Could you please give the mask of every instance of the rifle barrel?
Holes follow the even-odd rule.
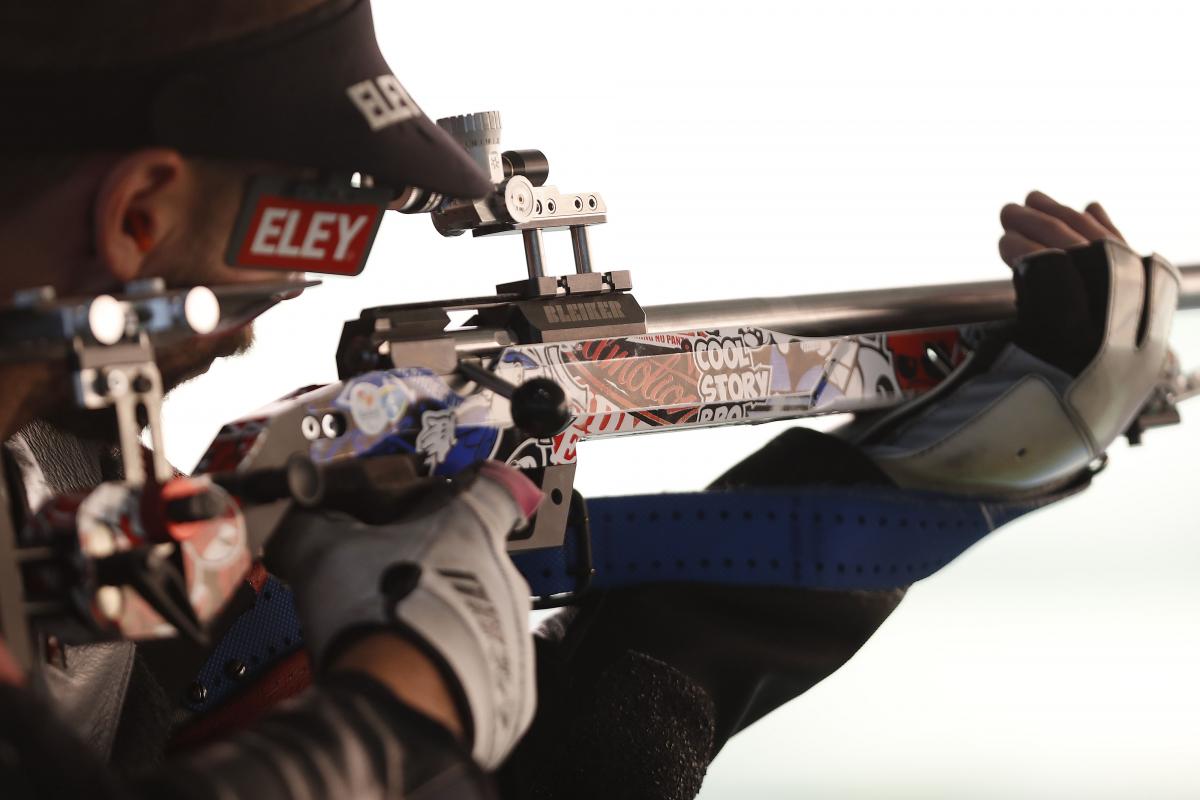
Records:
[[[648,334],[727,327],[759,327],[793,335],[834,336],[969,324],[1009,319],[1015,315],[1014,291],[1010,280],[934,285],[771,298],[751,298],[646,306]],[[483,354],[501,349],[510,342],[506,333],[493,327],[450,330],[460,354]],[[1183,280],[1179,303],[1180,309],[1200,309],[1200,264],[1180,267]]]
[[[948,284],[772,298],[754,298],[673,304],[646,307],[648,333],[658,333],[706,328],[752,326],[796,335],[834,336],[996,321],[1011,318],[1015,312],[1014,290],[1009,280]],[[1183,279],[1179,304],[1180,309],[1200,309],[1200,264],[1181,267]]]

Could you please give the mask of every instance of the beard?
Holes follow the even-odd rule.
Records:
[[[214,362],[219,358],[242,355],[252,347],[254,342],[254,331],[251,323],[242,327],[216,336],[201,337],[174,345],[156,349],[155,356],[162,377],[165,394],[183,383],[206,373]]]
[[[195,172],[200,185],[183,227],[148,254],[142,269],[145,276],[161,277],[168,287],[217,286],[233,282],[223,259],[224,249],[240,202],[244,175],[242,170],[204,162]],[[154,359],[161,375],[164,394],[185,382],[204,374],[217,359],[244,353],[253,344],[253,327],[248,324],[221,334],[193,338],[174,344],[155,348]],[[57,377],[28,401],[27,414],[83,439],[113,442],[117,440],[116,416],[112,409],[84,410],[77,405],[70,381]],[[93,294],[97,287],[77,287],[84,294]],[[119,293],[119,287],[98,287]]]

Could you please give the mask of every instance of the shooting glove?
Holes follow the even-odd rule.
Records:
[[[1044,492],[1072,481],[1130,427],[1155,387],[1163,371],[1180,282],[1178,270],[1158,255],[1142,259],[1122,243],[1106,239],[1079,248],[1041,252],[1018,263],[1014,269],[1018,314],[1014,335],[973,357],[959,377],[891,415],[850,425],[849,435],[899,486],[1009,496]]]
[[[294,511],[267,545],[266,566],[292,586],[309,648],[318,666],[329,663],[331,653],[353,635],[389,627],[410,636],[438,663],[453,690],[458,688],[460,710],[472,733],[472,753],[481,767],[494,769],[514,746],[533,718],[535,702],[533,651],[528,619],[530,610],[529,589],[505,552],[506,535],[526,521],[541,499],[540,491],[518,472],[493,462],[484,465],[469,485],[415,517],[384,525],[368,525],[344,514]]]

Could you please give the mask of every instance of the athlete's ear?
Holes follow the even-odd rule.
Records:
[[[136,151],[122,158],[112,166],[99,188],[94,207],[95,246],[97,255],[112,277],[123,283],[143,277],[150,253],[178,230],[183,220],[185,208],[184,176],[185,166],[183,156],[173,149],[154,148]]]

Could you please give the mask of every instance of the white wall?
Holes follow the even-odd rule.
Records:
[[[1100,198],[1136,248],[1158,250],[1178,262],[1200,261],[1200,92],[1194,44],[1199,15],[1192,4],[1087,2],[629,3],[417,4],[375,0],[379,36],[396,73],[431,117],[498,107],[505,117],[508,146],[544,149],[559,187],[603,192],[612,222],[592,236],[599,267],[633,269],[638,298],[647,303],[1002,277],[1007,272],[995,253],[998,208],[1036,186],[1074,205]],[[1200,602],[1196,467],[1200,421],[1152,434],[1143,449],[1113,448],[1112,465],[1086,495],[1012,525],[918,587],[857,658],[835,677],[734,740],[715,763],[702,797],[1177,797],[1200,795]],[[300,385],[334,378],[333,352],[341,322],[366,305],[484,292],[524,273],[519,240],[440,239],[426,219],[397,217],[386,222],[365,275],[328,284],[262,319],[256,351],[177,391],[167,406],[169,452],[176,464],[191,465],[220,423]],[[770,426],[629,440],[581,448],[580,488],[591,494],[696,488],[780,430]],[[1179,349],[1200,364],[1199,314],[1176,325]],[[570,250],[564,243],[550,251],[565,270]]]

